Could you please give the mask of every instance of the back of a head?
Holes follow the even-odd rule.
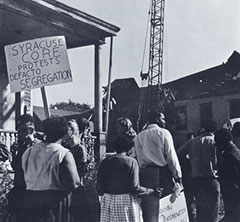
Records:
[[[217,122],[213,119],[206,119],[203,123],[203,130],[204,128],[205,132],[210,133],[212,133],[216,131],[217,129]]]
[[[122,136],[118,137],[113,141],[113,146],[114,150],[118,153],[124,152],[128,152],[131,148],[132,146],[132,142],[127,139],[126,137]]]
[[[233,137],[240,137],[240,122],[237,122],[233,125],[232,132]]]
[[[132,126],[132,124],[130,120],[131,119],[129,119],[125,117],[121,117],[117,119],[116,124],[123,126],[127,126],[128,128]]]
[[[231,141],[232,141],[232,135],[230,131],[230,130],[223,128],[218,130],[214,133],[215,138],[214,136],[214,138],[217,146],[224,146]]]
[[[85,118],[80,118],[82,119],[78,119],[77,122],[80,133],[84,132],[85,129],[90,127],[90,125],[89,120],[88,120]]]
[[[129,131],[132,126],[132,125],[131,121],[128,118],[124,117],[120,117],[122,118],[118,118],[116,122],[117,133],[117,137],[118,136],[122,135]]]
[[[149,110],[147,116],[148,124],[157,124],[159,127],[164,128],[166,127],[166,124],[165,115],[161,112],[157,110],[156,111],[154,110]]]
[[[147,114],[147,120],[149,124],[153,124],[157,123],[158,120],[161,116],[161,112],[154,110],[149,110]]]
[[[65,119],[66,118],[55,116],[48,118],[43,121],[43,132],[45,133],[46,137],[46,142],[47,142],[51,143],[56,142],[60,139],[68,132],[67,123]]]

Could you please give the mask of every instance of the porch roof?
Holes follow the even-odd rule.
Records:
[[[105,38],[116,35],[120,28],[88,14],[63,4],[54,0],[0,0],[0,54],[3,55],[4,51],[3,49],[5,45],[11,44],[32,39],[46,37],[64,35],[66,38],[67,48],[73,48],[95,44],[100,41],[104,42]]]

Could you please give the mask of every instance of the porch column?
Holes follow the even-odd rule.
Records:
[[[94,82],[95,84],[95,88],[94,97],[95,95],[94,102],[94,127],[95,135],[97,136],[97,140],[95,146],[95,157],[96,157],[98,161],[104,157],[105,156],[106,148],[106,134],[102,132],[103,121],[102,120],[102,107],[101,88],[101,83],[100,64],[100,56],[101,44],[99,41],[95,46],[94,66],[95,78]]]
[[[15,105],[16,103],[15,112],[15,128],[17,131],[17,120],[19,116],[20,118],[21,112],[21,92],[16,92],[15,95]]]
[[[100,66],[100,53],[101,47],[99,43],[97,44],[95,44],[95,61],[94,59],[95,67],[94,71],[95,73],[95,89],[94,96],[95,94],[94,103],[94,109],[95,107],[94,116],[94,129],[96,133],[98,133],[102,131],[102,110],[101,91],[101,85]]]

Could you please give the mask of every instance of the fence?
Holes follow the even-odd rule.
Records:
[[[0,141],[3,143],[10,149],[10,146],[15,142],[17,142],[17,131],[13,130],[10,130],[0,129]]]

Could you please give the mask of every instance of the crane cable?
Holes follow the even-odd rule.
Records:
[[[149,34],[149,26],[150,22],[151,10],[152,0],[150,0],[149,8],[148,13],[147,24],[145,36],[144,45],[142,60],[140,75],[142,75],[143,69],[145,58],[146,51],[147,41]],[[141,84],[142,82],[141,86],[140,99],[138,110],[137,128],[137,132],[140,132],[140,122],[142,115],[143,103],[145,95],[145,90],[143,88],[143,81],[144,81],[142,78]],[[149,73],[149,70],[148,71]]]
[[[149,34],[149,26],[150,22],[151,10],[151,6],[152,0],[150,0],[149,8],[148,13],[147,24],[145,36],[144,45],[142,60],[141,69],[140,73],[142,73],[144,64],[145,56],[147,41]]]
[[[163,70],[163,74],[165,75],[162,75],[163,80],[161,81],[165,83],[166,81],[166,75],[167,77],[169,73],[168,56],[168,23],[166,21],[167,16],[166,18],[165,16],[164,29],[165,29],[164,32],[164,41],[163,43],[164,53]],[[166,6],[165,8],[165,14],[167,14],[166,10],[167,8]]]

